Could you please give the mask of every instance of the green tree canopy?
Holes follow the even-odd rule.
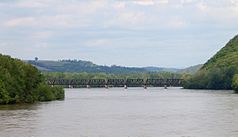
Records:
[[[54,95],[46,101],[50,100],[59,99],[55,96],[59,93],[56,93],[55,88],[50,87],[45,84],[45,80],[43,76],[39,70],[31,65],[25,63],[18,59],[14,59],[9,56],[3,55],[0,54],[0,104],[27,103],[32,103],[36,101],[41,101],[38,97],[42,95],[40,94],[36,94],[42,92],[47,89],[50,94]],[[63,89],[58,88],[59,92],[63,94]],[[45,87],[43,90],[41,87],[43,84]],[[41,90],[40,92],[38,91]]]

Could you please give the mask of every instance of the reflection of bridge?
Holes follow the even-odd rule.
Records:
[[[74,88],[83,87],[168,87],[181,87],[181,83],[182,79],[70,79],[72,80],[66,79],[61,79],[57,80],[53,79],[51,80],[47,80],[48,85],[52,85],[52,86],[56,85],[60,85]]]

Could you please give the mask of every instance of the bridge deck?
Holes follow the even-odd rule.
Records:
[[[55,80],[57,79],[53,79],[51,80],[47,80],[47,84],[50,85],[62,85],[76,87],[103,87],[107,86],[112,87],[121,87],[125,86],[130,87],[140,87],[145,86],[150,87],[148,86],[155,87],[161,87],[168,86],[177,87],[181,87],[182,79],[61,79]]]

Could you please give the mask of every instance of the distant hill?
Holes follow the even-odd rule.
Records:
[[[42,71],[53,72],[81,72],[96,73],[101,72],[105,73],[118,74],[124,74],[137,73],[146,72],[147,70],[143,68],[126,67],[116,66],[107,66],[97,65],[93,63],[88,61],[76,60],[65,60],[57,61],[41,60],[37,61],[29,60],[28,63],[33,65]]]
[[[221,50],[205,63],[201,69],[193,76],[187,80],[185,81],[184,86],[186,88],[207,89],[232,89],[232,80],[235,74],[238,74],[238,35],[237,35],[226,44]]]
[[[174,72],[174,73],[180,70],[180,69],[173,68],[169,68],[157,67],[142,67],[146,70],[152,72]]]
[[[114,66],[107,66],[97,65],[89,61],[75,60],[62,60],[58,61],[42,60],[34,61],[36,60],[30,60],[26,61],[26,62],[33,65],[39,69],[39,70],[49,72],[81,72],[96,73],[100,72],[114,74],[122,74],[139,73],[152,72],[150,73],[157,72],[172,72],[174,73],[180,70],[180,69],[173,68],[153,67],[127,67],[112,65]]]
[[[175,72],[182,74],[184,73],[189,74],[194,74],[200,70],[198,69],[201,69],[203,65],[204,64],[201,64],[193,66],[183,69],[181,69]]]

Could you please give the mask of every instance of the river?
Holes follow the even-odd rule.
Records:
[[[146,89],[140,88],[130,88],[126,89],[120,88],[112,88],[108,89],[66,89],[66,99],[63,101],[58,101],[38,103],[30,105],[16,105],[0,106],[0,137],[238,137],[238,95],[234,94],[230,91],[187,90],[176,88],[170,88],[166,89],[160,88],[150,88]]]

